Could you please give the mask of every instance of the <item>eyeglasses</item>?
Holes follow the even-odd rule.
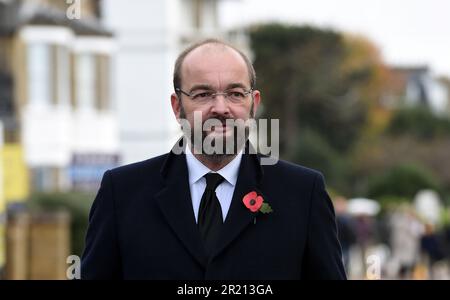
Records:
[[[239,103],[244,101],[247,97],[253,90],[251,87],[250,90],[246,91],[243,89],[234,89],[222,92],[208,91],[201,91],[190,93],[184,91],[179,88],[176,88],[175,91],[179,92],[191,98],[194,102],[205,103],[214,100],[216,96],[222,95],[226,99],[235,103]]]

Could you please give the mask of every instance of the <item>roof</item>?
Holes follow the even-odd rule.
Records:
[[[113,36],[113,33],[102,25],[98,19],[94,18],[69,19],[66,15],[64,11],[47,7],[36,6],[30,7],[13,2],[8,4],[0,2],[0,35],[12,35],[22,27],[28,25],[38,25],[63,26],[72,29],[76,35]]]

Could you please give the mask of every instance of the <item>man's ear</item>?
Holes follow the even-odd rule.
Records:
[[[251,93],[253,93],[253,111],[255,116],[256,116],[258,107],[259,107],[261,99],[260,91],[259,90],[255,90]]]
[[[179,99],[176,93],[172,93],[171,96],[171,104],[173,112],[177,120],[181,119],[180,118],[181,104]]]

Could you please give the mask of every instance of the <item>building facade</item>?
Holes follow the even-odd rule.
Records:
[[[391,84],[393,88],[388,92],[389,96],[387,99],[391,105],[395,107],[400,106],[408,106],[412,107],[417,106],[421,106],[428,107],[434,114],[442,116],[450,116],[450,85],[443,79],[437,78],[427,66],[404,66],[400,67],[390,67],[391,77]]]
[[[29,172],[29,182],[32,190],[43,191],[60,191],[77,189],[94,190],[98,188],[98,181],[104,170],[118,164],[119,157],[118,129],[112,92],[111,62],[116,49],[113,33],[101,26],[99,1],[85,0],[70,4],[65,1],[55,0],[39,1],[33,0],[0,1],[0,117],[4,125],[5,144],[15,144],[22,148],[24,162]],[[71,16],[70,11],[78,13]]]
[[[119,0],[102,1],[102,10],[104,24],[114,31],[118,46],[118,51],[114,59],[114,93],[116,98],[119,117],[120,147],[123,164],[143,160],[153,156],[167,152],[181,134],[170,105],[170,95],[173,91],[172,78],[174,63],[177,55],[189,44],[204,38],[219,38],[227,41],[248,53],[248,47],[246,35],[240,31],[228,32],[221,30],[219,18],[221,0],[171,0],[159,1],[133,0],[132,2]]]

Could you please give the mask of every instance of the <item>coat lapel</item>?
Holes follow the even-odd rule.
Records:
[[[208,262],[208,258],[196,223],[192,205],[190,190],[188,180],[188,173],[185,155],[184,153],[177,155],[171,151],[161,170],[161,174],[165,180],[166,185],[155,197],[164,216],[172,229],[193,257],[205,268]],[[262,179],[263,173],[260,163],[259,158],[256,154],[249,154],[249,147],[248,143],[242,158],[236,185],[231,204],[221,232],[218,238],[215,249],[209,258],[209,262],[218,255],[231,243],[236,239],[239,235],[253,220],[258,213],[253,213],[245,207],[242,201],[243,196],[249,192],[254,190],[258,191],[259,183]]]
[[[207,262],[207,256],[196,224],[193,210],[189,185],[188,180],[188,172],[184,153],[177,155],[171,152],[162,169],[161,168],[162,175],[165,179],[166,185],[155,197],[164,216],[172,229],[193,257],[197,260],[199,264],[205,267]]]
[[[245,206],[242,201],[243,197],[248,193],[252,191],[259,191],[258,187],[263,175],[263,171],[259,161],[259,157],[255,154],[249,154],[247,146],[242,158],[237,181],[231,204],[215,249],[210,259],[211,260],[218,255],[231,243],[236,239],[239,235],[253,220],[258,213],[258,212],[253,213],[248,209]]]

